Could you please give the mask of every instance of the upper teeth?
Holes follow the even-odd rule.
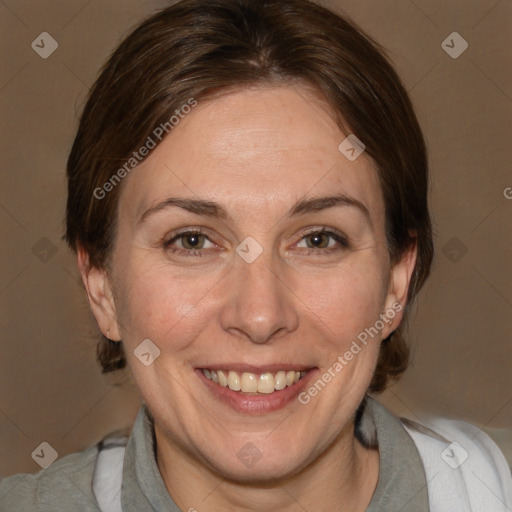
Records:
[[[218,370],[218,371],[203,369],[202,371],[204,375],[215,383],[220,385],[229,387],[232,391],[239,391],[249,393],[271,393],[277,390],[282,390],[287,386],[291,386],[306,374],[306,371],[279,371],[274,374],[272,373],[255,374],[245,372],[241,374],[235,371]]]

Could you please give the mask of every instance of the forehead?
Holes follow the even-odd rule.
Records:
[[[364,153],[354,161],[350,161],[339,151],[338,146],[348,135],[341,131],[327,105],[315,94],[305,87],[282,86],[247,89],[230,93],[209,101],[201,102],[175,126],[171,132],[127,178],[121,197],[120,209],[134,221],[148,207],[168,196],[181,196],[215,200],[229,205],[235,215],[242,215],[254,208],[284,207],[303,197],[340,193],[349,195],[364,203],[373,216],[378,216],[383,208],[379,184],[372,160]]]

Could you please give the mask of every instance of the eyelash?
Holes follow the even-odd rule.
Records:
[[[319,254],[320,252],[325,253],[330,253],[334,251],[346,249],[350,247],[349,243],[346,237],[342,234],[338,232],[330,230],[325,227],[319,229],[317,228],[303,233],[299,242],[312,235],[316,235],[323,234],[329,236],[334,240],[340,245],[338,247],[322,249],[318,249],[312,248],[308,249],[308,254],[312,253]]]
[[[211,242],[206,233],[199,229],[188,229],[188,230],[181,232],[177,234],[168,241],[164,241],[163,246],[165,250],[168,250],[175,254],[181,255],[189,257],[200,257],[204,256],[204,250],[195,250],[177,249],[172,247],[172,244],[178,240],[186,237],[192,235],[203,235]]]
[[[188,257],[202,257],[206,254],[204,249],[195,250],[179,249],[173,248],[172,244],[181,239],[191,235],[203,235],[209,241],[213,243],[205,232],[198,228],[199,229],[189,229],[177,234],[168,240],[163,242],[163,248],[170,251],[175,254]],[[322,234],[327,235],[338,243],[340,247],[320,249],[311,248],[307,250],[307,254],[315,253],[315,254],[319,255],[319,253],[330,253],[337,250],[348,249],[350,245],[346,237],[340,233],[332,231],[327,228],[317,228],[304,233],[297,244],[309,236]]]

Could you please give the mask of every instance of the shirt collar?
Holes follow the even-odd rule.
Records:
[[[378,443],[380,464],[378,484],[366,512],[429,512],[427,485],[426,477],[420,455],[413,441],[399,420],[384,407],[372,398],[368,398],[363,415],[369,415],[375,427]],[[144,403],[139,411],[126,448],[121,496],[123,512],[181,512],[168,492],[158,468],[154,449],[156,445],[152,415]]]
[[[155,439],[153,419],[148,407],[144,403],[138,413],[126,450],[123,472],[123,481],[121,493],[122,508],[124,512],[181,512],[170,496],[158,468],[155,452]]]
[[[380,463],[378,484],[366,512],[429,512],[427,481],[422,460],[414,442],[403,426],[400,420],[374,399],[368,397],[364,414],[368,414],[375,426],[378,446]]]

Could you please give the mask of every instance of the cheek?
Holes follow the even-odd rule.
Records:
[[[203,329],[204,324],[210,320],[211,311],[211,297],[223,276],[202,273],[200,279],[185,275],[165,264],[151,264],[140,260],[126,267],[118,295],[121,299],[118,308],[118,316],[124,335],[123,341],[130,346],[137,345],[142,339],[149,338],[161,347],[172,342],[173,350],[178,350]]]
[[[243,294],[243,281],[235,270],[212,268],[208,271],[173,266],[142,253],[119,263],[120,273],[117,308],[124,342],[132,351],[143,339],[149,338],[161,348],[168,348],[175,355],[208,332],[212,335],[219,335],[219,317],[234,295]],[[328,268],[313,265],[281,269],[280,280],[284,283],[280,299],[286,302],[285,307],[294,309],[300,319],[299,333],[330,353],[334,350],[343,351],[364,329],[373,325],[378,318],[384,304],[386,287],[383,277],[383,265],[376,252],[369,250],[356,253],[346,259],[342,264]]]
[[[297,295],[302,303],[306,306],[304,310],[316,325],[324,334],[324,338],[331,345],[335,345],[340,349],[348,344],[367,328],[373,326],[383,311],[387,289],[387,284],[383,276],[382,266],[376,258],[354,258],[345,265],[336,269],[331,269],[327,272],[316,272],[307,279],[303,276],[296,280],[295,287]]]

